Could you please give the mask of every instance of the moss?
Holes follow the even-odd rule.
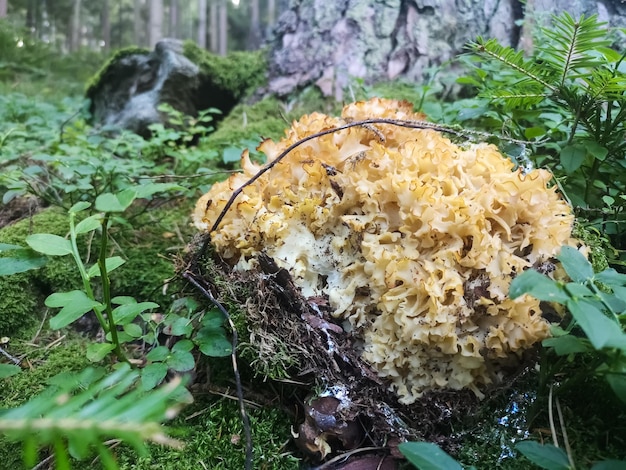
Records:
[[[131,449],[125,446],[120,446],[113,449],[120,470],[149,470],[157,468],[164,470],[183,470],[198,469],[227,470],[245,468],[245,439],[238,407],[235,401],[222,399],[216,400],[204,399],[183,410],[180,416],[167,426],[172,430],[179,430],[172,435],[184,442],[184,448],[179,450],[155,445],[149,446],[150,456],[140,457]],[[285,446],[290,439],[290,425],[287,416],[278,409],[266,407],[258,408],[247,407],[250,418],[254,451],[254,461],[253,468],[261,470],[287,470],[299,468],[299,461],[289,453]],[[78,470],[94,468],[90,458],[73,466]],[[101,468],[101,464],[97,463],[95,469]]]
[[[70,257],[50,257],[46,266],[39,269],[0,278],[0,324],[2,328],[2,334],[12,336],[28,329],[41,320],[44,309],[43,302],[46,296],[55,291],[63,291],[75,288],[80,285],[80,280],[72,261]],[[25,238],[32,233],[49,233],[65,237],[68,231],[68,220],[66,215],[57,209],[51,208],[43,211],[28,219],[24,219],[6,227],[0,229],[0,243],[6,243],[26,246]]]
[[[215,132],[203,140],[203,145],[222,151],[227,147],[239,144],[246,140],[260,140],[264,138],[278,139],[284,135],[284,130],[290,126],[284,114],[284,105],[278,100],[274,98],[267,98],[253,105],[239,104],[223,119]]]
[[[145,55],[151,52],[147,49],[133,46],[133,47],[124,48],[114,52],[111,56],[97,72],[89,79],[87,81],[85,88],[85,96],[90,100],[98,90],[101,84],[102,80],[106,80],[107,76],[113,71],[117,62],[125,57],[133,55]]]
[[[185,56],[200,67],[202,74],[209,78],[213,85],[222,90],[228,90],[236,100],[243,98],[247,92],[263,85],[265,81],[266,59],[264,51],[242,52],[244,51],[232,52],[225,56],[215,55],[200,47],[194,41],[185,41],[183,52]]]
[[[595,272],[599,272],[609,267],[609,259],[616,258],[616,250],[611,246],[610,241],[599,232],[592,227],[585,226],[581,221],[577,221],[572,232],[572,236],[582,241],[589,249],[589,259]]]
[[[338,110],[339,106],[336,102],[324,98],[313,90],[306,92],[296,101],[285,103],[274,97],[269,97],[253,104],[242,103],[236,106],[219,124],[216,131],[203,140],[203,145],[221,151],[230,146],[246,146],[242,143],[248,140],[261,140],[265,138],[277,140],[283,137],[293,121],[298,119],[304,114],[320,111],[331,113]]]

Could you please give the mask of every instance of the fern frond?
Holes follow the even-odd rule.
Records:
[[[100,454],[103,462],[110,461],[107,448],[101,444],[108,439],[119,439],[131,445],[140,453],[146,454],[145,440],[180,448],[180,442],[168,437],[160,423],[175,415],[175,397],[180,394],[182,386],[178,380],[160,388],[145,392],[136,386],[140,374],[124,363],[119,369],[104,377],[101,369],[87,369],[76,377],[69,378],[65,376],[55,382],[57,386],[30,400],[20,407],[0,411],[0,432],[12,440],[24,442],[26,465],[35,464],[37,447],[52,446],[57,462],[57,468],[69,468],[67,461],[67,449],[77,458],[86,458],[94,449]]]
[[[577,21],[566,12],[558,16],[553,16],[552,28],[542,28],[543,33],[551,40],[538,44],[540,55],[558,71],[560,76],[559,84],[563,86],[570,72],[584,68],[593,68],[603,63],[594,52],[599,48],[609,46],[610,42],[607,38],[606,23],[599,22],[596,14],[586,18],[583,14]]]
[[[557,87],[552,84],[547,80],[550,70],[541,67],[536,62],[524,59],[523,51],[517,51],[510,47],[500,45],[496,39],[485,40],[479,36],[474,43],[470,43],[469,46],[474,52],[495,60],[542,86],[553,92],[557,92]]]

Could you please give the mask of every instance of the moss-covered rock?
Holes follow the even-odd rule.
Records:
[[[115,54],[88,83],[86,96],[90,101],[90,111],[94,123],[131,130],[145,137],[150,135],[150,125],[157,123],[168,124],[169,115],[160,108],[165,103],[184,115],[195,116],[203,109],[216,108],[226,115],[249,91],[261,85],[265,80],[265,60],[263,52],[235,52],[223,57],[212,54],[190,41],[184,42],[173,39],[163,39],[156,44],[154,51],[135,48],[124,49]]]

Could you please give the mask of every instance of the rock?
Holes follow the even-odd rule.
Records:
[[[211,107],[219,109],[224,116],[244,97],[248,90],[258,85],[264,78],[264,60],[260,53],[235,53],[225,57],[215,56],[192,43],[173,39],[163,39],[156,44],[154,51],[134,48],[119,51],[90,82],[86,95],[91,101],[90,108],[93,124],[130,130],[146,137],[150,134],[149,126],[154,123],[167,123],[167,116],[158,110],[159,105],[167,104],[186,115],[195,116],[200,111]]]
[[[270,47],[268,92],[285,95],[315,83],[326,96],[341,97],[342,90],[356,77],[368,84],[398,78],[419,83],[431,74],[430,69],[443,64],[462,52],[465,44],[479,36],[497,38],[503,46],[522,46],[522,22],[527,30],[529,24],[542,23],[552,15],[568,10],[573,16],[599,14],[600,20],[609,21],[611,26],[626,27],[626,4],[618,0],[593,1],[589,0],[528,0],[524,2],[516,0],[341,0],[334,2],[319,0],[292,0],[278,21]]]

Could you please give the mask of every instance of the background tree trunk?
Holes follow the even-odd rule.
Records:
[[[217,0],[209,0],[209,31],[210,35],[209,40],[209,50],[214,53],[217,53],[218,49],[218,9]]]
[[[259,0],[250,0],[249,4],[250,14],[250,21],[248,33],[247,44],[247,50],[255,50],[259,48],[261,44],[261,32],[260,19]]]
[[[163,0],[150,0],[149,17],[149,35],[148,42],[150,48],[153,48],[156,44],[162,37],[163,15]]]
[[[283,95],[315,83],[326,94],[341,98],[341,92],[356,78],[364,79],[366,83],[400,78],[419,83],[432,77],[434,69],[463,52],[465,44],[479,36],[497,38],[501,44],[528,48],[532,47],[532,32],[527,29],[532,24],[546,24],[552,15],[567,11],[573,16],[598,14],[600,19],[618,27],[626,27],[626,3],[619,1],[565,0],[441,0],[338,0],[334,2],[319,0],[292,0],[279,18],[270,47],[269,91]],[[278,0],[281,7],[285,2]]]
[[[220,0],[218,11],[219,34],[218,43],[218,54],[223,56],[227,54],[228,23],[227,4],[227,0]]]
[[[143,39],[144,35],[144,23],[142,17],[142,4],[141,0],[134,0],[133,5],[133,15],[134,37],[134,41],[135,45],[140,46],[144,45],[145,43]]]
[[[180,38],[180,15],[179,0],[170,0],[169,21],[169,36],[175,38]]]
[[[110,12],[109,5],[109,0],[102,0],[101,13],[102,40],[104,43],[103,51],[107,52],[110,50],[111,36]]]
[[[197,41],[199,46],[206,49],[207,41],[207,0],[198,0],[198,30]]]
[[[0,18],[5,18],[7,17],[8,9],[8,0],[0,0]]]
[[[72,19],[71,26],[71,30],[70,51],[76,51],[79,49],[81,41],[81,0],[74,0],[73,5]]]
[[[270,28],[273,26],[276,20],[276,0],[268,0],[267,5],[267,24]]]

